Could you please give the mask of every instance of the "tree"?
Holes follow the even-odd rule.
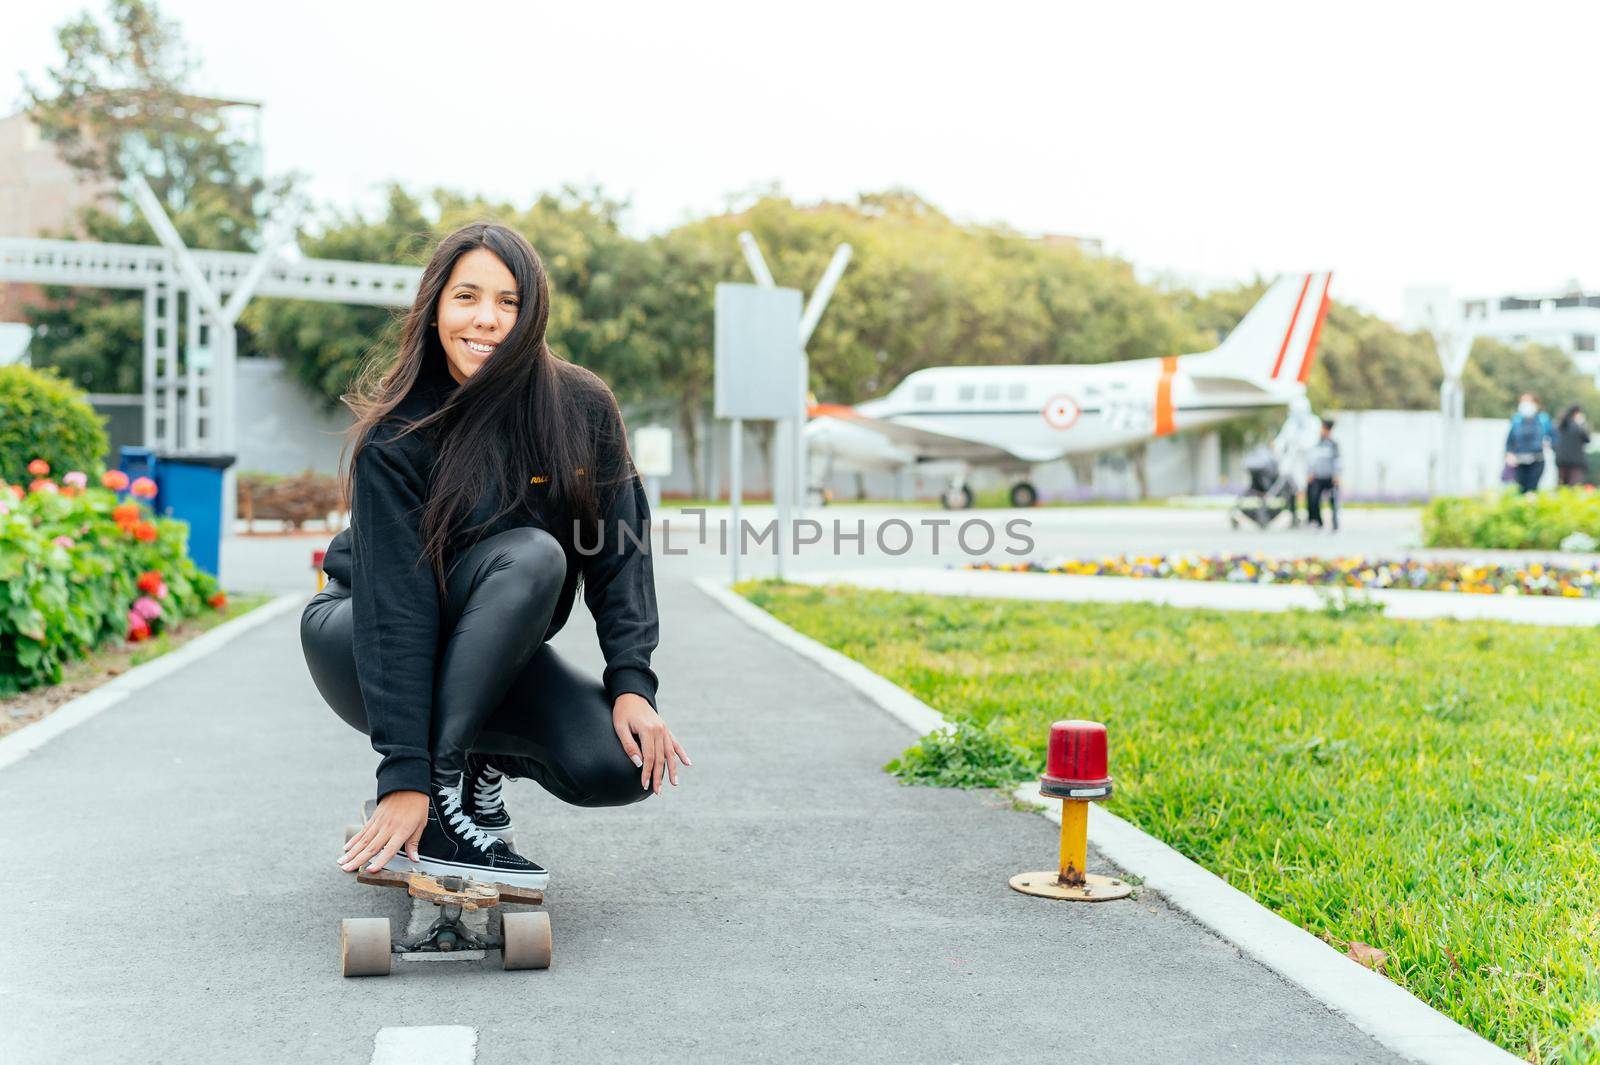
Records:
[[[110,0],[104,26],[85,11],[57,28],[61,62],[47,72],[47,87],[25,86],[26,114],[83,179],[115,187],[131,164],[143,173],[189,247],[248,251],[258,238],[264,199],[287,195],[294,180],[286,178],[268,195],[262,175],[254,173],[250,146],[229,131],[225,112],[230,102],[194,96],[185,87],[195,68],[176,26],[145,0]],[[26,309],[37,338],[31,349],[34,365],[55,365],[80,386],[98,391],[139,391],[142,386],[142,297],[126,291],[46,287],[43,302]],[[93,240],[154,245],[158,240],[141,215],[90,207],[82,213],[76,231]],[[247,335],[239,344],[242,355],[254,350]]]
[[[1571,403],[1580,404],[1593,417],[1600,413],[1600,389],[1574,366],[1569,355],[1559,348],[1529,343],[1513,345],[1481,336],[1475,342],[1463,376],[1466,415],[1473,417],[1506,418],[1513,412],[1522,393],[1531,391],[1555,418]]]

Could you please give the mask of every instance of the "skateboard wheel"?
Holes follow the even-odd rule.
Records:
[[[343,975],[347,977],[385,975],[390,974],[392,961],[390,923],[388,918],[357,918],[341,920],[340,934]]]
[[[502,913],[503,957],[503,969],[508,970],[547,969],[552,963],[552,936],[549,914],[541,911]]]

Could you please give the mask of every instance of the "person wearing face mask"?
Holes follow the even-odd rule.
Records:
[[[1536,490],[1544,470],[1544,448],[1553,443],[1553,431],[1548,414],[1540,410],[1535,397],[1530,393],[1523,393],[1516,412],[1512,417],[1505,447],[1505,462],[1512,470],[1514,480],[1521,492],[1528,493]]]
[[[1587,456],[1587,448],[1591,435],[1587,427],[1585,413],[1579,405],[1573,404],[1563,414],[1558,425],[1555,447],[1555,454],[1560,484],[1574,486],[1588,483],[1589,471]]]

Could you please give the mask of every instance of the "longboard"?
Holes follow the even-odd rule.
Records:
[[[508,912],[497,909],[502,903],[543,906],[544,891],[477,881],[469,877],[435,876],[418,871],[368,870],[361,868],[356,872],[358,883],[381,887],[405,887],[411,898],[432,904],[439,914],[429,927],[414,934],[394,936],[389,918],[348,918],[341,920],[340,937],[343,976],[389,975],[395,955],[417,956],[442,955],[465,951],[501,950],[505,970],[548,969],[552,959],[552,934],[548,912]],[[487,917],[498,911],[500,932],[491,931]],[[375,802],[367,799],[362,811],[364,824],[375,808]],[[483,912],[486,919],[481,923],[464,921],[464,915]],[[346,829],[346,842],[360,831],[359,826]]]

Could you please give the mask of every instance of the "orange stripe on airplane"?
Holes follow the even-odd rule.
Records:
[[[1296,379],[1301,384],[1306,383],[1309,377],[1321,331],[1329,306],[1329,288],[1331,284],[1331,271],[1326,278],[1317,315],[1300,369]]]
[[[818,417],[827,416],[843,418],[860,418],[861,416],[852,406],[833,403],[816,403],[809,405],[807,411],[808,417]]]
[[[1155,419],[1155,435],[1158,437],[1170,435],[1175,431],[1174,409],[1172,399],[1172,381],[1177,368],[1178,360],[1177,356],[1168,356],[1161,359],[1161,375],[1158,382],[1156,398]]]
[[[1269,377],[1276,379],[1282,367],[1287,349],[1290,343],[1306,295],[1313,275],[1307,274],[1303,283],[1291,319],[1289,326],[1281,345],[1273,368]]]

